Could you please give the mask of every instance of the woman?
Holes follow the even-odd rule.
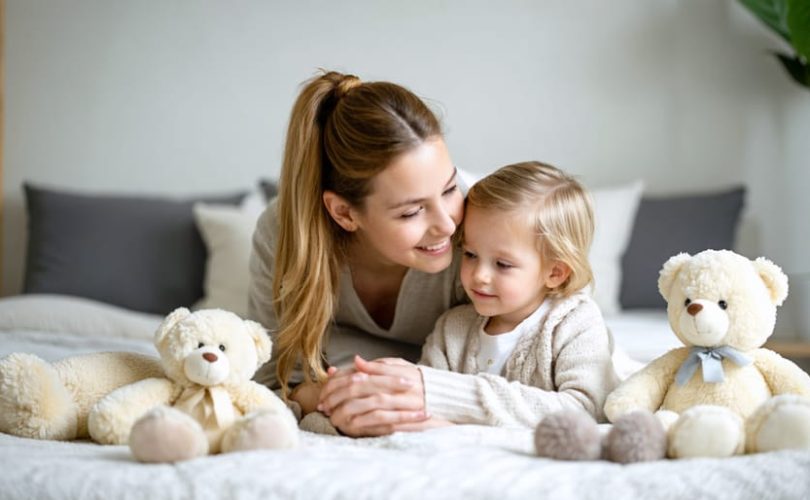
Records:
[[[421,100],[405,88],[388,82],[362,83],[355,77],[330,71],[307,82],[294,104],[288,130],[278,196],[260,218],[254,238],[251,265],[250,316],[274,332],[274,360],[263,367],[256,378],[272,387],[279,387],[307,413],[315,410],[321,397],[329,397],[331,422],[344,433],[355,436],[388,434],[396,430],[424,428],[444,423],[425,414],[425,392],[419,370],[405,360],[389,358],[367,363],[361,356],[354,359],[354,369],[324,371],[323,360],[334,366],[350,361],[355,352],[368,359],[389,356],[417,359],[423,342],[441,313],[465,300],[451,239],[463,216],[463,195],[436,117]]]

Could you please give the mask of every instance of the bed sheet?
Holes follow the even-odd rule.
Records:
[[[534,457],[533,430],[458,426],[419,433],[399,433],[379,438],[355,439],[302,432],[301,444],[296,450],[276,451],[267,450],[207,457],[176,464],[147,465],[136,463],[125,446],[102,446],[87,442],[59,442],[32,440],[0,434],[0,499],[85,499],[224,498],[254,499],[283,498],[355,499],[374,498],[521,498],[538,497],[602,499],[607,495],[617,498],[810,498],[810,451],[788,451],[732,458],[662,461],[622,466],[606,462],[558,462]],[[18,314],[14,328],[2,325],[4,301],[0,301],[0,357],[11,352],[31,352],[51,360],[77,353],[104,350],[128,350],[153,354],[150,329],[160,322],[160,317],[141,317],[143,330],[123,338],[113,335],[122,322],[134,319],[125,312],[104,310],[106,327],[92,331],[49,331],[35,322],[23,329]],[[622,336],[633,334],[618,323],[609,322],[620,346]],[[662,349],[660,342],[650,339],[649,351]],[[643,320],[634,323],[642,333],[648,330]]]
[[[581,498],[585,499],[622,498],[729,498],[742,499],[807,498],[810,493],[810,452],[788,451],[723,459],[702,459],[652,462],[623,466],[606,462],[561,462],[537,458],[531,455],[531,432],[527,430],[458,426],[415,434],[401,433],[382,438],[356,439],[303,433],[300,448],[287,451],[258,451],[206,457],[176,464],[147,465],[134,462],[126,447],[39,441],[0,435],[0,460],[4,465],[0,480],[0,499],[129,499],[312,498],[327,499],[500,498]]]

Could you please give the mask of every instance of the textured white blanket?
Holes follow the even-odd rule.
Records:
[[[531,437],[528,431],[461,426],[414,434],[397,434],[384,438],[358,440],[305,433],[299,450],[277,452],[264,451],[214,456],[172,465],[146,465],[135,462],[126,447],[38,441],[0,435],[0,463],[4,464],[0,480],[0,499],[212,499],[235,498],[243,499],[300,498],[336,499],[495,498],[622,498],[733,498],[737,499],[810,498],[810,452],[783,452],[714,460],[680,460],[621,466],[604,462],[558,462],[535,458],[530,453]]]
[[[555,498],[627,499],[632,498],[725,498],[746,499],[810,498],[810,452],[781,452],[716,460],[712,459],[668,461],[622,466],[605,462],[555,462],[534,457],[531,430],[459,426],[412,434],[404,433],[381,438],[359,439],[304,433],[300,448],[290,451],[264,451],[213,456],[173,465],[145,465],[134,462],[127,447],[98,445],[84,442],[63,443],[23,439],[0,434],[0,499],[252,499],[299,498],[303,499],[428,498]],[[18,330],[3,330],[0,324],[0,357],[11,352],[32,352],[51,360],[80,352],[103,350],[131,350],[155,353],[146,334],[141,340]]]

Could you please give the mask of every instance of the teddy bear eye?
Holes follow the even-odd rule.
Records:
[[[689,306],[691,303],[691,299],[687,298],[684,303],[685,306]]]
[[[719,307],[723,310],[726,310],[728,307],[728,305],[726,301],[724,300],[720,300],[718,303]]]
[[[204,343],[203,342],[199,342],[197,347],[200,348],[204,347]]]
[[[224,345],[220,344],[218,347],[220,351],[224,352],[226,351],[226,347]]]

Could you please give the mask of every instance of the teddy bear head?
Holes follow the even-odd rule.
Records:
[[[776,308],[786,299],[788,288],[787,277],[780,268],[767,259],[760,257],[753,261],[728,250],[706,250],[693,256],[683,253],[671,257],[662,268],[658,283],[659,291],[667,302],[667,309],[670,326],[679,339],[688,346],[716,347],[725,345],[744,351],[760,347],[772,333],[776,318]]]
[[[217,309],[208,309],[192,312],[185,308],[178,308],[166,317],[156,332],[154,342],[160,355],[166,377],[183,386],[198,385],[206,386],[238,384],[250,380],[257,368],[270,359],[272,343],[264,328],[258,323],[242,319],[233,313]]]

